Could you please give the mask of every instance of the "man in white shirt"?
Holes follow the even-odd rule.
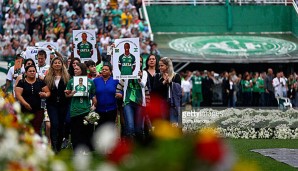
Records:
[[[286,86],[285,80],[281,78],[281,73],[279,72],[275,75],[277,76],[273,79],[272,84],[274,88],[275,97],[283,97],[283,94],[282,89],[285,85]]]
[[[46,72],[49,68],[50,66],[46,64],[46,60],[47,56],[46,52],[43,50],[39,50],[37,56],[38,63],[37,68],[36,66],[38,76],[42,79],[44,78]]]
[[[11,84],[12,82],[12,86],[14,86],[16,79],[19,75],[23,74],[24,72],[25,71],[23,66],[20,68],[15,68],[16,64],[15,65],[11,67],[8,71],[6,78],[6,83],[4,87],[3,86],[3,91],[6,92],[7,92],[7,91]],[[18,54],[16,57],[16,62],[19,59],[21,59],[21,61],[18,61],[22,63],[23,62],[23,58]]]

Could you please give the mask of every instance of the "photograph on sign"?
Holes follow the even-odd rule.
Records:
[[[43,50],[45,51],[47,55],[46,56],[46,65],[50,65],[50,55],[51,51],[47,48],[36,47],[32,46],[28,46],[26,49],[26,59],[30,59],[29,58],[33,59],[37,67],[38,65],[38,51]]]
[[[43,41],[45,42],[38,42],[34,45],[36,46],[44,48],[49,48],[47,49],[51,50],[53,49],[58,50],[59,46],[58,48],[58,43],[56,42],[47,42]]]
[[[74,57],[77,57],[81,59],[81,61],[85,61],[92,60],[96,62],[97,60],[97,51],[95,47],[96,41],[96,39],[95,30],[73,30],[74,49]]]
[[[88,80],[87,76],[74,76],[73,79],[74,80],[73,85],[74,85],[73,90],[75,90],[76,94],[75,92],[74,96],[88,96]]]
[[[138,73],[140,69],[140,65],[139,38],[128,38],[124,39],[116,39],[115,42],[115,47],[113,50],[113,67],[114,65],[113,73],[113,77],[116,79],[137,79],[138,77]]]

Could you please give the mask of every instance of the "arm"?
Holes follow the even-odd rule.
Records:
[[[49,90],[48,86],[44,86],[42,89],[42,93],[41,91],[40,96],[42,98],[48,98],[51,94],[50,90]]]
[[[139,74],[140,78],[138,80],[141,87],[144,88],[146,86],[147,82],[147,80],[148,76],[146,71],[140,71]]]
[[[23,75],[19,75],[16,80],[14,87],[13,88],[15,92],[16,90],[16,85],[18,85],[18,82],[22,79]]]
[[[8,88],[9,88],[12,81],[7,79],[6,78],[6,82],[3,90],[5,92],[7,92]]]
[[[124,91],[123,93],[124,81],[122,80],[120,80],[118,84],[116,89],[116,93],[115,97],[118,99],[123,98],[123,95]]]
[[[22,95],[23,91],[23,88],[21,87],[16,87],[15,93],[16,95],[16,97],[22,106],[23,105],[27,110],[31,111],[32,109],[30,105],[31,104],[28,104],[25,100]]]

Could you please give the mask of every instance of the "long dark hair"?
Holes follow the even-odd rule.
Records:
[[[72,65],[74,62],[75,61],[79,61],[80,64],[81,62],[80,58],[76,58],[78,57],[74,58],[73,58],[70,63],[69,66],[68,72],[71,78],[74,76],[74,69]]]
[[[144,70],[148,71],[149,67],[148,63],[149,61],[149,59],[152,55],[154,57],[156,61],[155,68],[156,73],[158,73],[158,61],[157,57],[153,54],[151,54],[147,57],[145,65],[145,69]]]
[[[76,65],[79,66],[81,70],[82,71],[81,76],[87,76],[87,67],[84,63],[80,63]]]

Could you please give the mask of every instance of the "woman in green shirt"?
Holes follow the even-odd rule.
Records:
[[[93,131],[93,126],[89,124],[84,126],[83,121],[84,119],[89,113],[93,108],[94,111],[96,105],[95,88],[93,81],[90,79],[88,79],[87,87],[89,96],[75,96],[73,95],[77,92],[74,90],[74,81],[72,78],[68,83],[65,91],[66,97],[72,98],[71,99],[70,111],[71,121],[71,139],[73,147],[75,151],[79,145],[83,145],[87,147],[91,150],[93,150],[93,148],[91,144],[91,140]],[[78,63],[74,68],[74,75],[77,76],[87,76],[87,69],[86,65],[82,63]],[[92,99],[92,103],[91,105],[90,99]]]

